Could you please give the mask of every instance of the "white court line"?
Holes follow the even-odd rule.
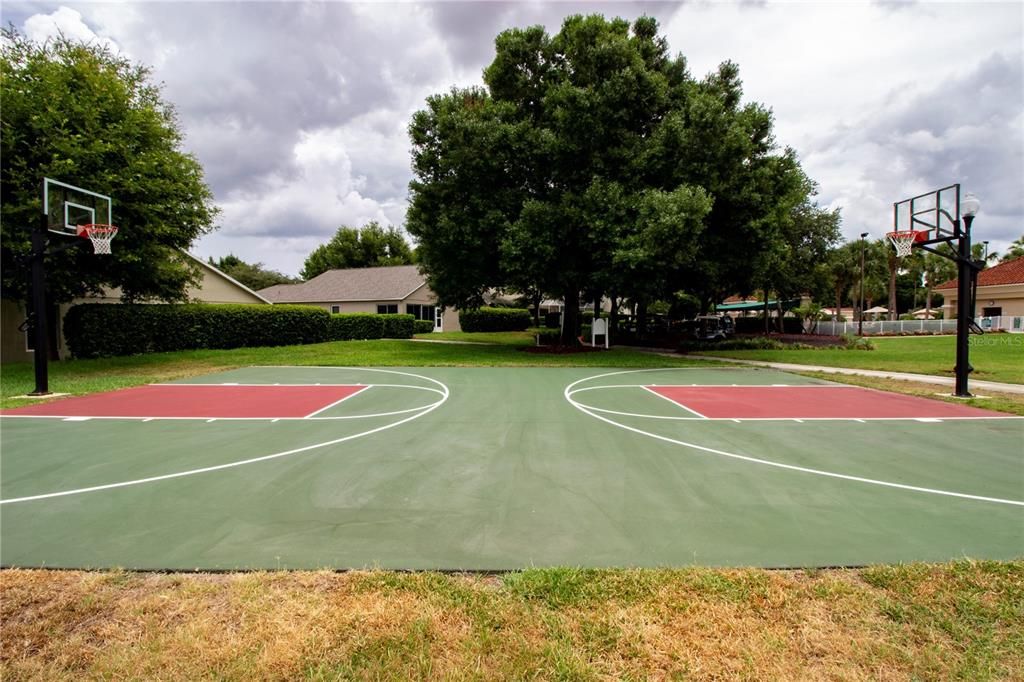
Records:
[[[371,386],[369,385],[362,387],[358,390],[346,396],[303,417],[302,419],[309,419],[320,413],[328,410],[357,395],[361,394]]]
[[[450,394],[448,387],[440,381],[419,375],[391,370],[360,368],[331,368],[335,369],[357,369],[410,376],[432,382],[441,387],[442,398],[434,403],[423,408],[419,413],[393,423],[363,432],[316,444],[272,454],[224,464],[200,468],[169,474],[82,488],[2,500],[0,505],[40,500],[119,488],[178,478],[227,469],[289,456],[316,449],[330,446],[393,428],[423,416],[436,409],[446,402]]]
[[[706,416],[681,403],[659,393],[653,390],[652,388],[645,386],[644,389],[648,392],[658,397],[671,403],[677,407],[684,409],[691,413],[696,415],[702,419],[707,419]]]
[[[572,388],[581,382],[612,376],[653,370],[626,370],[587,377],[567,385],[562,394],[568,402],[581,411],[590,416],[616,427],[655,439],[715,455],[768,466],[815,475],[868,484],[929,494],[1024,507],[1024,501],[989,497],[909,485],[837,473],[782,463],[724,451],[652,433],[622,424],[588,410],[572,398]]]

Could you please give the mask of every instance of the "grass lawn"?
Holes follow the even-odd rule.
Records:
[[[878,370],[885,370],[954,377],[956,336],[928,336],[924,337],[884,337],[870,338],[876,349],[871,351],[842,350],[838,349],[710,351],[701,354],[744,359]],[[1024,334],[988,334],[981,336],[972,336],[970,343],[970,360],[973,367],[972,379],[1024,384]]]
[[[476,334],[454,333],[455,339],[478,342],[473,344],[424,343],[412,340],[346,341],[300,346],[250,348],[227,350],[201,350],[88,360],[70,360],[51,363],[49,367],[49,387],[52,392],[83,394],[176,379],[239,367],[265,365],[384,366],[577,366],[640,368],[690,365],[705,362],[657,355],[625,349],[576,354],[554,355],[527,352],[523,348],[533,345],[532,334],[525,340],[527,332],[510,332],[506,342],[500,334]],[[12,363],[0,366],[0,407],[13,407],[36,401],[19,398],[35,388],[32,363]]]
[[[697,568],[674,570],[532,570],[495,576],[389,572],[184,574],[18,570],[0,571],[4,644],[0,652],[0,675],[4,680],[41,679],[521,680],[706,679],[1019,680],[1024,669],[1024,562],[960,562],[941,565],[912,565],[812,571],[717,570]]]
[[[757,569],[597,570],[558,568],[489,575],[387,572],[264,572],[217,574],[23,570],[0,570],[0,677],[4,679],[481,679],[894,679],[1024,680],[1024,559],[1010,562],[960,562],[810,571],[770,571]],[[710,363],[625,350],[568,355],[526,353],[532,332],[505,335],[452,333],[423,335],[432,339],[477,341],[478,345],[385,341],[343,342],[294,347],[182,352],[51,364],[51,390],[81,394],[253,365],[415,366],[572,366],[659,367]],[[952,337],[877,339],[877,351],[722,352],[733,357],[946,374],[953,359]],[[978,344],[971,348],[977,378],[1024,382],[1024,345],[1012,343]],[[14,397],[33,389],[32,365],[17,364],[0,367],[2,406],[25,404]],[[828,375],[829,379],[923,394],[935,393],[935,387]],[[982,404],[995,409],[1018,410],[1011,398],[1008,405]],[[985,341],[1024,339],[993,334]]]

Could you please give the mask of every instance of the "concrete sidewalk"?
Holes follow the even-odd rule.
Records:
[[[865,369],[831,367],[823,366],[750,360],[713,356],[688,354],[684,356],[690,358],[750,365],[778,369],[786,371],[816,371],[816,372],[867,376],[925,383],[951,387],[955,387],[955,379],[950,377]],[[972,391],[985,391],[1020,394],[1024,394],[1024,385],[969,379],[968,388]]]

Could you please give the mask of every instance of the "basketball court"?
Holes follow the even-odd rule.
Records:
[[[0,562],[5,566],[156,569],[358,568],[504,570],[535,566],[831,566],[954,558],[1011,559],[1024,553],[1024,419],[971,407],[851,387],[763,369],[423,368],[251,367],[177,382],[45,402],[1,413],[3,469],[0,485]]]

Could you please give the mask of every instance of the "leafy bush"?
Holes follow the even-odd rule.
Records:
[[[394,339],[404,339],[413,338],[415,318],[412,314],[389,314],[380,316],[383,318],[383,338]]]
[[[527,329],[532,321],[529,313],[526,309],[496,308],[485,307],[475,310],[468,310],[460,312],[460,326],[463,331],[469,332],[523,331]]]
[[[847,350],[874,350],[875,348],[874,344],[866,337],[859,337],[853,334],[843,334],[841,337],[844,343],[843,348]]]
[[[329,328],[329,341],[341,340],[380,339],[384,333],[384,316],[371,313],[340,313],[330,315]]]
[[[559,345],[561,338],[561,332],[557,330],[543,330],[537,333],[537,340],[539,345]]]
[[[413,330],[415,334],[432,333],[435,328],[434,322],[427,320],[414,320],[413,325]]]
[[[206,348],[214,349],[318,343],[327,340],[330,316],[326,311],[315,307],[297,305],[169,304],[163,305],[82,304],[71,307],[64,319],[64,333],[70,350],[76,358],[90,358]]]

